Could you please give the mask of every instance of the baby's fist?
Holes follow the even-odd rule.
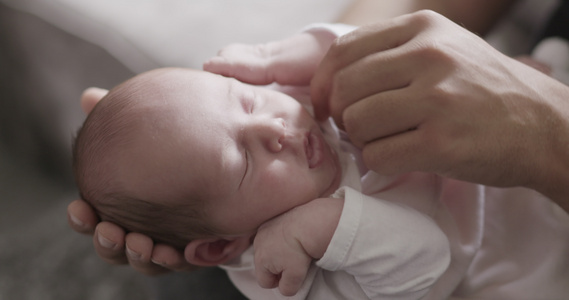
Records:
[[[264,288],[274,288],[278,287],[280,292],[285,296],[293,296],[299,291],[305,279],[312,260],[305,250],[300,242],[293,235],[287,234],[286,226],[290,221],[290,215],[284,214],[262,225],[258,231],[254,241],[255,257],[255,275],[260,286]]]

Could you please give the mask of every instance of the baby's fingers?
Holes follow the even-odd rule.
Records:
[[[259,286],[269,289],[278,287],[280,292],[284,296],[294,296],[301,288],[307,274],[308,268],[303,265],[300,265],[288,268],[275,267],[275,265],[261,266],[260,268],[257,263],[255,272]]]
[[[266,289],[276,288],[279,285],[280,271],[275,271],[265,267],[258,267],[258,265],[256,265],[255,269],[255,273],[259,286]]]
[[[301,288],[307,273],[307,268],[298,268],[296,269],[288,269],[282,272],[278,287],[280,292],[284,296],[294,296]]]

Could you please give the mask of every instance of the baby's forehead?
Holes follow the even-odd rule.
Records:
[[[227,79],[227,78],[211,73],[199,70],[178,68],[163,68],[161,69],[157,69],[146,72],[132,78],[133,83],[137,85],[151,85],[156,87],[171,88],[179,84],[214,80],[216,77],[218,80]]]
[[[167,100],[170,102],[180,97],[187,98],[185,101],[199,98],[207,89],[222,89],[232,81],[228,78],[218,75],[199,70],[176,68],[164,68],[150,71],[139,75],[126,82],[122,88],[124,93],[133,95],[141,101],[146,101]]]
[[[165,104],[169,103],[174,104],[173,100],[175,99],[177,90],[181,88],[188,88],[192,86],[188,84],[184,84],[200,78],[200,74],[195,72],[180,72],[173,69],[158,69],[138,75],[130,79],[113,89],[107,97],[107,105],[121,105],[121,103],[135,109],[159,103]]]
[[[121,106],[125,108],[130,117],[137,119],[135,123],[145,123],[146,128],[150,124],[160,124],[165,130],[168,124],[175,125],[177,119],[193,117],[201,113],[209,114],[212,110],[213,100],[208,91],[215,90],[221,90],[221,85],[226,85],[229,79],[221,76],[201,71],[186,69],[167,68],[150,71],[136,76],[110,92],[109,102],[122,102]],[[219,93],[222,97],[226,95]]]
[[[239,106],[232,105],[234,99],[236,104],[242,95],[250,95],[251,86],[239,83],[233,79],[214,74],[196,70],[168,68],[155,70],[141,74],[131,79],[115,90],[111,91],[111,102],[116,100],[123,101],[129,114],[143,122],[158,121],[164,125],[177,119],[188,119],[183,124],[208,124],[212,126],[217,124],[215,116],[219,117],[226,114],[230,114],[232,110]]]

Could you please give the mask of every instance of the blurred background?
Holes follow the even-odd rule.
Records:
[[[79,95],[90,85],[109,89],[135,74],[157,67],[172,66],[200,68],[203,61],[212,56],[223,46],[233,42],[256,43],[279,39],[297,32],[310,23],[335,21],[354,0],[96,0],[0,0],[0,300],[51,299],[154,299],[153,281],[127,267],[109,266],[96,256],[90,237],[81,235],[69,229],[66,219],[66,206],[77,196],[70,170],[71,139],[85,117],[79,108]],[[511,41],[528,36],[528,26],[519,26],[525,10],[535,16],[549,12],[524,7],[499,26],[502,32],[488,37],[500,47],[514,54],[524,50],[525,44]],[[556,2],[556,0],[526,0],[522,6],[531,3]],[[176,279],[165,276],[158,279],[176,284]]]

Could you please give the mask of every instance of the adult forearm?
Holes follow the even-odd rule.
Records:
[[[543,91],[539,94],[543,97],[542,104],[543,109],[541,110],[544,114],[541,119],[543,126],[543,141],[535,141],[535,146],[544,150],[540,156],[536,157],[535,153],[528,153],[531,158],[532,156],[537,169],[533,179],[529,186],[540,192],[554,201],[567,212],[569,212],[569,87],[554,80],[549,79],[535,84]],[[535,149],[536,153],[540,153],[539,149]]]
[[[376,0],[358,0],[353,3],[339,19],[339,22],[361,26],[367,24],[383,19],[390,18],[424,9],[428,9],[433,10],[444,15],[450,19],[472,31],[482,35],[488,32],[492,27],[517,0],[400,0],[396,1]]]

